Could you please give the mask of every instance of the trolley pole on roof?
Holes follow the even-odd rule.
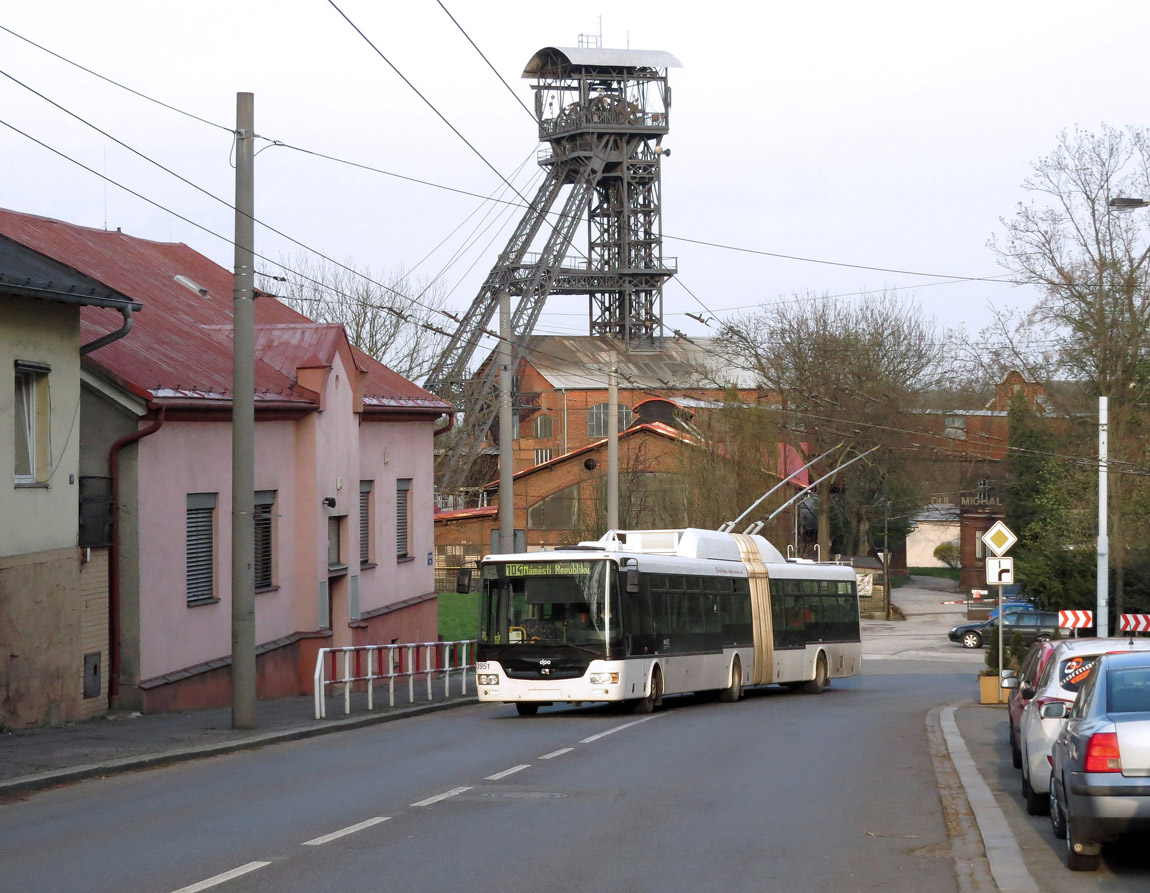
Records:
[[[232,727],[237,729],[255,728],[256,674],[254,603],[254,219],[254,94],[237,93],[236,153],[235,249],[233,321],[232,501],[231,522],[231,621]]]

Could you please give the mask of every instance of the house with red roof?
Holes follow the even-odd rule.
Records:
[[[0,239],[61,265],[141,305],[128,335],[86,354],[81,367],[77,419],[80,555],[106,563],[108,618],[103,674],[110,706],[150,711],[191,709],[230,702],[232,274],[182,243],[172,245],[0,209]],[[433,440],[452,408],[353,346],[341,327],[312,322],[269,295],[255,299],[255,553],[257,684],[260,698],[309,692],[316,651],[321,647],[435,640],[438,634],[433,549]],[[80,339],[87,344],[123,325],[114,310],[95,306],[80,308]]]

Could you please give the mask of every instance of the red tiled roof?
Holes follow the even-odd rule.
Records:
[[[161,243],[0,208],[0,234],[71,268],[144,305],[143,311],[134,315],[131,334],[95,351],[87,358],[142,395],[157,400],[230,401],[232,378],[232,340],[233,278],[232,273],[182,243]],[[330,364],[346,337],[340,327],[316,324],[270,296],[261,295],[255,300],[256,342],[255,385],[257,402],[315,405],[316,395],[296,383],[296,368]],[[368,375],[364,384],[365,408],[382,410],[396,407],[438,414],[450,410],[449,405],[351,346],[354,364]],[[122,326],[122,316],[114,310],[86,307],[81,312],[82,339],[85,343]]]

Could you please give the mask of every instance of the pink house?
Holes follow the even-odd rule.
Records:
[[[82,361],[78,424],[82,554],[87,562],[108,563],[106,687],[111,706],[149,711],[181,710],[230,702],[231,344],[232,274],[183,244],[158,243],[0,209],[0,233],[144,305],[127,336],[90,352]],[[257,684],[260,697],[306,693],[318,647],[436,640],[437,612],[433,560],[433,441],[451,407],[352,346],[341,327],[313,323],[270,296],[259,295],[256,304],[256,454],[255,479]],[[85,344],[124,325],[113,310],[85,306],[80,314]]]

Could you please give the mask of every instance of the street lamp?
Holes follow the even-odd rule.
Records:
[[[1124,213],[1150,206],[1150,201],[1141,198],[1123,197],[1117,197],[1111,199],[1109,203],[1109,207],[1117,212]]]

